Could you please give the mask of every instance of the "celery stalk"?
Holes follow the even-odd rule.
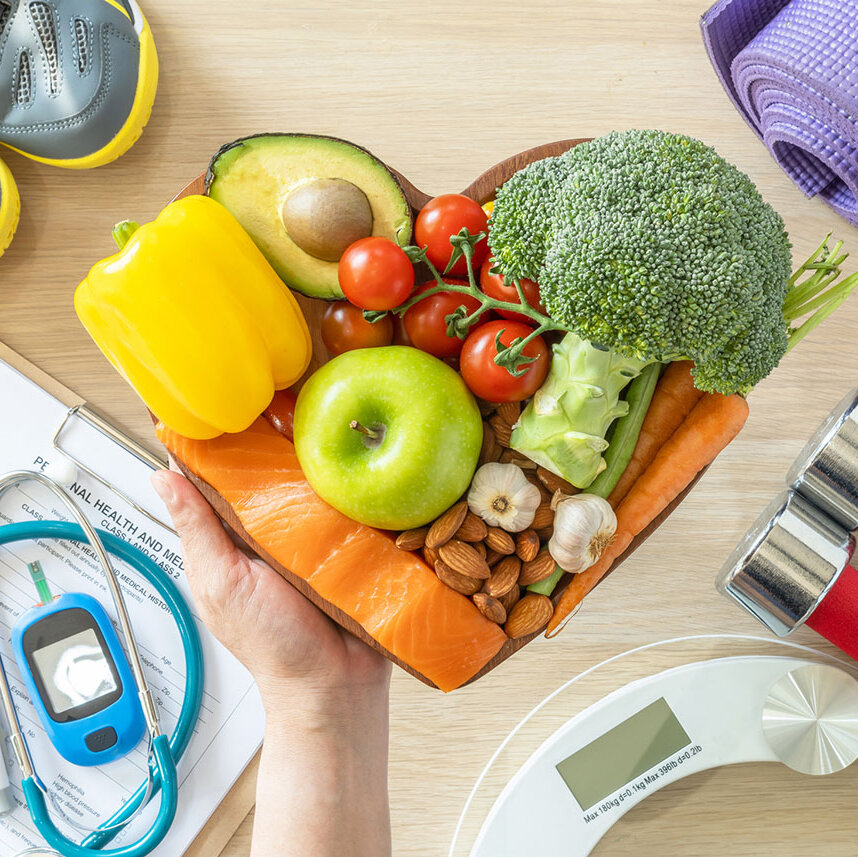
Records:
[[[563,569],[556,565],[554,572],[550,576],[527,587],[528,592],[550,596],[564,573]]]
[[[649,408],[662,368],[662,364],[650,364],[629,385],[626,400],[629,407],[628,413],[618,419],[611,437],[610,445],[604,455],[606,467],[587,489],[587,493],[607,498],[616,486],[632,457],[644,419]]]

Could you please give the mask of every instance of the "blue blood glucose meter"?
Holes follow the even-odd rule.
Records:
[[[93,766],[113,761],[127,754],[139,743],[146,730],[145,720],[132,672],[117,635],[105,611],[96,599],[81,593],[66,593],[47,603],[31,608],[22,615],[12,630],[13,650],[32,702],[53,745],[63,758],[76,765]]]

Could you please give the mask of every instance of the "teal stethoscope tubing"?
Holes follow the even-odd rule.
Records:
[[[136,857],[147,854],[159,844],[167,833],[177,812],[178,782],[175,766],[186,750],[198,718],[202,700],[204,675],[202,647],[194,619],[185,601],[175,584],[153,560],[136,548],[106,530],[96,530],[108,552],[128,563],[155,588],[173,615],[179,632],[184,653],[186,684],[182,705],[175,728],[169,740],[164,734],[154,738],[152,750],[155,758],[154,785],[150,791],[148,780],[143,783],[116,813],[80,844],[73,843],[59,833],[49,815],[44,794],[34,777],[26,778],[21,784],[35,825],[48,844],[68,857]],[[89,543],[82,528],[76,524],[62,521],[28,521],[0,526],[0,545],[28,540],[52,538]],[[155,795],[159,789],[163,791],[159,813],[147,834],[133,845],[109,850],[100,850],[116,836],[145,801]],[[156,771],[166,772],[163,780]]]

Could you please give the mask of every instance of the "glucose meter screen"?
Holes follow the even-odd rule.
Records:
[[[689,736],[665,700],[661,698],[633,715],[558,764],[556,768],[583,811],[587,810],[691,743]]]
[[[51,705],[58,715],[79,706],[88,703],[117,690],[117,686],[111,667],[94,629],[89,628],[33,651],[32,655]]]

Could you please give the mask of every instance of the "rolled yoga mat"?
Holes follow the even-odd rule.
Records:
[[[715,70],[733,103],[769,149],[774,158],[808,197],[819,196],[840,214],[858,226],[858,0],[720,0],[702,16],[701,26],[704,40]]]

